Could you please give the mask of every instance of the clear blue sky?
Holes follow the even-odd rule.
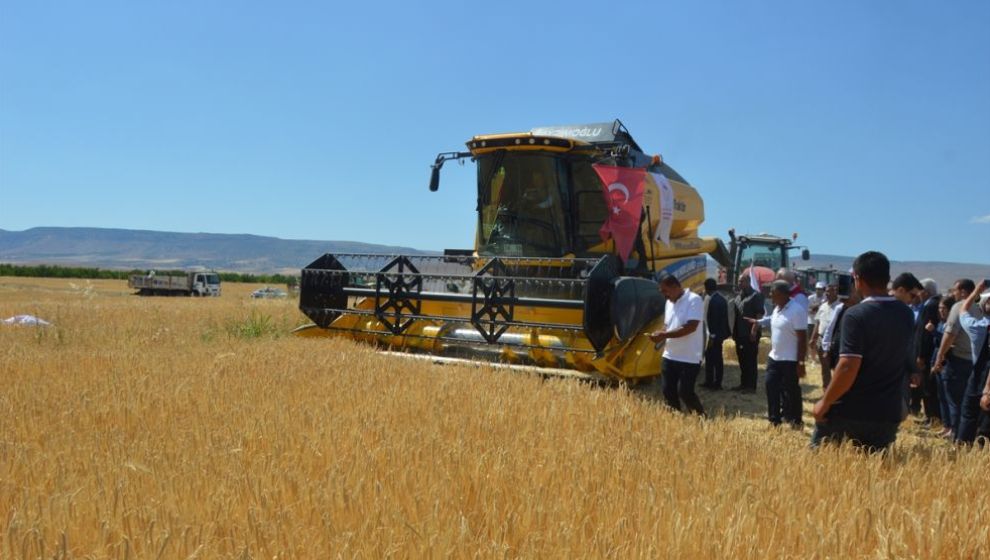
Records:
[[[433,249],[470,247],[476,222],[473,167],[447,164],[439,193],[427,192],[429,165],[438,151],[460,150],[470,135],[621,118],[645,150],[659,153],[701,191],[708,212],[703,234],[724,236],[727,228],[788,234],[796,230],[815,253],[854,254],[874,247],[899,260],[990,261],[990,2],[837,1],[651,2],[420,2],[0,2],[0,228],[16,231],[38,226],[93,226],[192,232],[249,233],[295,239],[356,240]]]

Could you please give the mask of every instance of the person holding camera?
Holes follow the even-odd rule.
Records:
[[[945,329],[937,355],[932,367],[932,373],[940,376],[947,402],[945,407],[949,414],[949,418],[943,418],[943,423],[950,429],[954,439],[958,438],[961,409],[969,379],[974,370],[973,346],[969,335],[963,327],[960,320],[963,305],[976,288],[974,282],[969,279],[960,279],[954,284],[953,295],[956,302],[951,309],[945,325]],[[980,312],[974,308],[972,314],[982,316]]]
[[[956,435],[956,442],[970,444],[975,441],[978,432],[985,437],[990,436],[990,419],[985,410],[981,410],[981,401],[990,394],[987,389],[988,367],[990,367],[990,342],[988,334],[990,327],[990,298],[985,299],[981,304],[976,304],[982,293],[990,287],[990,279],[984,279],[961,304],[959,322],[972,344],[973,368],[968,380],[961,404],[959,426]]]

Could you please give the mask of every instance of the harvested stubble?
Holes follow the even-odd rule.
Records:
[[[249,287],[225,286],[225,296],[212,300],[127,297],[122,283],[103,282],[72,288],[68,282],[0,278],[0,318],[26,311],[56,322],[52,329],[0,328],[0,497],[2,557],[199,558],[243,556],[259,558],[386,557],[646,557],[650,558],[847,557],[977,558],[990,552],[989,452],[962,450],[909,433],[888,458],[862,456],[847,448],[809,452],[805,435],[765,429],[759,412],[737,414],[730,399],[720,403],[730,413],[704,421],[664,411],[651,388],[633,391],[463,367],[441,367],[397,360],[345,341],[305,340],[280,335],[302,320],[291,302],[247,302]],[[235,327],[260,315],[278,328],[262,335]]]

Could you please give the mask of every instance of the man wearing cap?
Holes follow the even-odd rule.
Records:
[[[823,341],[824,335],[830,324],[834,315],[835,308],[839,305],[838,298],[838,285],[832,284],[825,289],[825,301],[819,306],[819,310],[815,317],[811,333],[809,346],[816,352],[821,365],[823,388],[827,386],[831,377],[831,365],[828,360],[827,349]]]
[[[816,317],[821,305],[825,300],[826,283],[823,281],[817,281],[815,285],[815,292],[808,297],[808,332],[811,332],[816,320]]]

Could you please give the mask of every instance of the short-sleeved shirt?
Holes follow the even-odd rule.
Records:
[[[974,365],[978,365],[980,354],[987,347],[988,338],[988,328],[990,328],[990,317],[983,316],[979,318],[976,314],[978,305],[974,305],[969,311],[962,311],[960,318],[960,323],[965,330],[970,340]]]
[[[685,290],[680,298],[675,302],[667,300],[665,308],[664,322],[666,331],[672,331],[680,328],[690,321],[695,320],[702,322],[704,318],[704,303],[700,296],[689,290]],[[667,339],[662,357],[667,359],[692,364],[700,364],[704,347],[705,336],[700,324],[694,332],[683,337]]]
[[[828,352],[835,338],[834,335],[837,325],[837,320],[844,306],[843,301],[837,301],[834,305],[834,307],[830,307],[830,314],[828,323],[823,327],[819,327],[819,332],[823,332],[821,344],[824,351]]]
[[[853,385],[831,407],[827,416],[874,422],[898,422],[902,419],[905,381],[912,367],[914,350],[913,342],[914,318],[912,310],[906,305],[892,297],[867,297],[863,302],[848,309],[843,315],[839,356],[862,358],[859,371]]]
[[[832,303],[828,302],[827,299],[822,302],[812,324],[817,324],[819,337],[823,335],[832,319],[835,307],[839,304],[838,300]]]
[[[969,334],[961,325],[960,318],[965,301],[959,301],[953,305],[946,321],[945,334],[956,333],[951,350],[952,355],[960,359],[968,361],[973,361],[972,345]],[[982,318],[982,314],[979,309],[979,305],[974,305],[969,313],[976,319]]]
[[[808,325],[810,326],[815,324],[817,314],[819,311],[822,304],[827,301],[824,296],[820,296],[815,292],[807,296],[808,304]]]
[[[797,331],[807,331],[807,310],[792,300],[780,308],[775,308],[770,317],[765,317],[761,322],[761,326],[769,326],[771,330],[771,349],[768,356],[775,361],[785,361],[796,362],[798,358],[798,348],[799,342],[797,336]]]

